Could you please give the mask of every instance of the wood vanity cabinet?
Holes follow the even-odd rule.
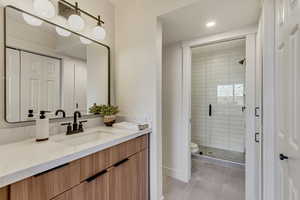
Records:
[[[148,200],[148,134],[140,137],[88,156],[52,170],[47,171],[14,184],[10,185],[8,189],[0,189],[0,200]]]
[[[110,175],[110,200],[146,200],[148,195],[148,167],[145,163],[147,162],[148,158],[148,154],[147,149],[143,151],[138,153],[120,163],[112,168]]]
[[[54,198],[57,195],[79,184],[80,182],[79,170],[80,170],[80,161],[74,161],[74,162],[61,166],[58,168],[53,169],[49,171],[44,172],[11,185],[10,188],[10,200],[45,200]]]

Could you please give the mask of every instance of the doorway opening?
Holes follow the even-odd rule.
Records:
[[[246,107],[245,100],[246,96],[245,85],[246,61],[246,43],[245,39],[237,39],[235,40],[210,44],[192,48],[191,77],[191,148],[193,159],[202,158],[211,159],[230,163],[244,166],[246,149],[245,144],[245,135],[246,131],[245,124],[245,115]]]

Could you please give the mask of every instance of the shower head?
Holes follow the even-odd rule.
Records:
[[[246,63],[246,58],[242,59],[244,60],[239,61],[239,64],[244,65],[245,61]]]

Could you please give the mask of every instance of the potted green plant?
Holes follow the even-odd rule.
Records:
[[[116,121],[116,115],[119,111],[119,110],[118,106],[106,105],[98,105],[94,104],[89,110],[90,110],[90,113],[96,114],[100,114],[103,118],[104,124],[107,126],[112,126]]]

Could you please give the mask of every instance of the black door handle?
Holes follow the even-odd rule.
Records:
[[[258,143],[260,142],[259,137],[260,133],[258,132],[256,132],[255,135],[255,142]]]
[[[289,157],[284,155],[285,154],[280,154],[279,158],[280,156],[280,160],[283,160],[281,161],[289,159]]]
[[[212,106],[213,105],[209,104],[209,116],[212,116]]]

